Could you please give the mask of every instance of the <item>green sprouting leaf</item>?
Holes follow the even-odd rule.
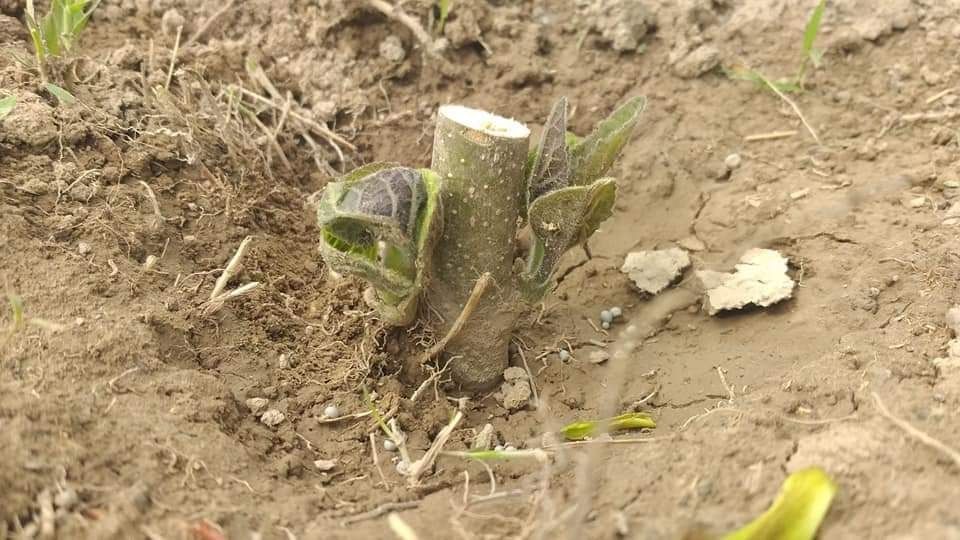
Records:
[[[532,202],[544,194],[568,185],[570,178],[570,164],[569,151],[566,143],[567,103],[566,98],[560,98],[554,105],[544,127],[544,131],[537,149],[530,169],[528,193],[528,202]]]
[[[837,490],[836,484],[822,469],[814,467],[798,471],[790,475],[784,482],[779,493],[769,509],[755,520],[739,530],[724,536],[721,540],[813,540],[819,527],[826,515]]]
[[[656,428],[656,422],[646,413],[636,412],[622,414],[616,417],[604,420],[584,421],[573,422],[561,428],[561,432],[566,440],[573,441],[577,441],[586,439],[599,432],[601,427],[607,425],[607,432],[612,432],[624,430],[651,428]]]
[[[25,11],[25,19],[37,59],[41,64],[40,69],[47,56],[58,56],[67,52],[71,49],[79,35],[85,28],[89,21],[90,17],[99,4],[101,0],[52,0],[49,11],[42,18],[37,18],[32,2],[28,2]]]
[[[0,121],[10,114],[15,107],[17,102],[16,96],[9,96],[4,98],[0,99]]]
[[[436,32],[438,34],[442,33],[447,19],[452,9],[453,4],[453,0],[437,0],[436,4],[438,13]]]
[[[603,176],[609,169],[627,142],[646,104],[645,97],[634,97],[622,105],[596,127],[593,133],[571,148],[572,185],[586,185]]]
[[[591,196],[583,215],[583,218],[577,236],[572,245],[583,244],[596,232],[602,222],[611,217],[616,198],[616,185],[614,179],[600,179],[591,186]]]
[[[788,93],[800,92],[801,88],[798,83],[798,79],[782,79],[775,81],[771,80],[758,71],[749,68],[741,67],[742,68],[725,69],[724,72],[728,78],[752,82],[766,89],[776,88],[779,92]]]
[[[818,49],[814,48],[809,52],[809,57],[811,62],[815,67],[819,67],[821,65],[823,56],[823,51]]]
[[[13,293],[7,293],[7,297],[11,312],[11,320],[10,329],[11,333],[22,327],[25,321],[24,312],[24,304],[21,297]]]
[[[805,56],[811,58],[815,65],[818,63],[818,60],[814,60],[812,54],[814,50],[813,46],[819,32],[824,11],[825,12],[826,0],[820,0],[808,19],[805,29],[803,39],[803,51]]]
[[[317,216],[321,231],[321,254],[328,265],[337,272],[355,275],[369,282],[377,295],[368,299],[379,308],[384,319],[393,324],[403,324],[416,314],[416,302],[433,247],[441,229],[440,180],[436,174],[426,169],[413,169],[386,163],[375,163],[358,169],[327,185],[319,202]]]
[[[61,87],[51,83],[46,83],[44,86],[48,92],[56,98],[61,105],[67,106],[76,102],[76,98],[69,92]]]
[[[602,178],[587,186],[571,186],[555,190],[536,199],[529,207],[529,220],[534,240],[527,262],[527,269],[524,274],[525,288],[529,296],[536,298],[544,293],[560,257],[573,246],[584,243],[603,220],[607,219],[611,214],[616,195],[616,184],[612,178]]]

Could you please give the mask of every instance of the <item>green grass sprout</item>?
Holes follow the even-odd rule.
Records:
[[[11,334],[23,326],[25,321],[24,312],[24,304],[22,298],[13,293],[7,293],[8,302],[10,306],[11,314],[11,322],[9,330]]]
[[[405,439],[402,433],[397,433],[388,425],[386,420],[380,412],[366,388],[364,386],[363,391],[363,398],[372,416],[387,438],[393,441],[401,455],[401,457],[407,464],[411,463],[410,457],[405,446]]]
[[[823,15],[826,5],[826,0],[820,0],[810,16],[805,28],[803,42],[803,58],[796,79],[798,85],[802,88],[807,62],[811,63],[814,67],[818,67],[822,58],[822,51],[814,48],[814,44],[819,33]]]
[[[69,92],[61,87],[51,83],[46,83],[44,86],[50,94],[56,98],[61,105],[70,105],[76,101],[76,98]]]
[[[24,13],[25,19],[36,57],[37,67],[43,83],[47,83],[46,67],[48,58],[65,55],[72,49],[79,35],[86,26],[92,13],[99,4],[101,0],[52,0],[49,12],[41,18],[37,18],[33,0],[27,0]]]
[[[437,0],[436,5],[438,16],[437,15],[436,34],[442,34],[446,21],[452,9],[454,0]]]
[[[744,527],[732,533],[725,535],[721,540],[814,540],[819,527],[827,513],[837,490],[837,485],[822,469],[814,467],[794,472],[785,480],[779,493],[769,509],[756,519]]]
[[[9,96],[4,98],[0,99],[0,121],[10,114],[15,107],[17,102],[16,96]]]
[[[808,19],[803,35],[802,48],[802,58],[799,66],[796,75],[790,78],[773,79],[748,66],[740,66],[725,70],[726,75],[732,79],[749,81],[765,87],[775,92],[792,93],[798,93],[804,91],[804,80],[808,64],[819,67],[822,57],[822,51],[814,47],[817,38],[821,27],[822,20],[826,5],[826,0],[820,0]]]
[[[640,412],[632,412],[623,414],[606,420],[590,421],[580,421],[571,423],[561,428],[561,432],[566,440],[571,441],[577,441],[584,440],[597,433],[601,425],[607,425],[607,432],[612,432],[625,430],[649,428],[656,428],[656,422],[651,418],[649,414]]]

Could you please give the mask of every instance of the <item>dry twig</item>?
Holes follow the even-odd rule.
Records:
[[[458,335],[477,306],[487,288],[492,281],[491,275],[488,271],[479,277],[464,307],[445,336],[425,352],[421,360],[421,364],[426,362],[442,352],[447,345]]]
[[[945,444],[916,428],[907,421],[893,415],[887,408],[879,396],[876,392],[871,392],[878,410],[881,414],[909,435],[925,445],[937,450],[941,452],[951,459],[957,467],[960,467],[960,452],[956,451]]]

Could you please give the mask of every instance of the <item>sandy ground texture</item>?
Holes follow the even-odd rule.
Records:
[[[797,72],[805,19],[815,3],[780,0],[457,0],[441,35],[431,23],[431,2],[404,1],[403,11],[426,30],[418,34],[365,0],[274,1],[104,0],[71,58],[51,63],[48,74],[77,98],[61,104],[40,85],[22,23],[23,1],[0,0],[0,97],[15,95],[19,104],[0,124],[0,287],[23,298],[25,323],[0,343],[0,538],[395,538],[386,517],[393,511],[421,538],[708,538],[741,525],[765,509],[788,473],[810,465],[823,467],[840,486],[820,538],[960,539],[960,347],[944,313],[960,301],[960,2],[951,1],[829,2],[818,42],[824,58],[789,104],[768,90],[726,74],[746,65],[774,79]],[[437,338],[421,329],[386,329],[362,301],[362,282],[331,277],[317,254],[317,229],[306,200],[340,172],[377,159],[427,166],[437,106],[453,102],[484,108],[539,126],[556,97],[570,98],[573,129],[582,134],[630,95],[650,99],[643,119],[615,170],[621,193],[613,216],[591,241],[591,261],[577,249],[564,259],[556,291],[517,327],[511,362],[532,371],[540,405],[506,411],[492,393],[460,401],[450,384],[427,385],[417,403],[409,399],[427,375],[400,369]],[[464,450],[488,422],[496,444],[531,450],[567,421],[596,417],[608,406],[651,413],[657,429],[616,435],[634,441],[551,448],[549,459],[482,464],[444,455],[415,487],[396,471],[395,460],[363,404],[364,387],[404,431],[411,454],[420,456],[458,408],[465,414],[445,449]],[[774,249],[787,258],[793,298],[771,305],[709,316],[696,272],[729,271],[752,248]],[[685,248],[691,266],[662,293],[642,295],[620,269],[629,251]],[[216,281],[247,236],[243,261],[222,291],[259,283],[247,294],[211,301]],[[608,332],[595,328],[599,312],[615,305],[624,311]],[[632,323],[645,337],[628,344],[620,336]],[[331,404],[345,417],[331,423],[323,414]]]

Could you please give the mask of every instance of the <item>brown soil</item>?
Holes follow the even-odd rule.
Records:
[[[142,538],[257,538],[393,538],[385,518],[363,512],[392,507],[423,538],[555,537],[570,530],[589,538],[673,538],[698,531],[729,531],[766,508],[787,473],[810,464],[824,467],[841,486],[821,538],[960,538],[960,469],[945,454],[921,444],[877,412],[874,393],[898,416],[951,447],[960,448],[960,372],[935,365],[951,335],[942,314],[960,300],[960,229],[948,214],[960,212],[958,106],[960,6],[955,2],[830,3],[819,43],[827,53],[794,100],[824,143],[819,146],[777,96],[710,68],[707,44],[728,68],[744,62],[774,77],[795,71],[809,2],[774,0],[645,2],[655,23],[636,50],[608,25],[632,1],[455,1],[442,60],[422,54],[412,32],[356,0],[240,2],[191,39],[222,3],[181,0],[105,0],[72,59],[51,66],[51,76],[77,96],[74,105],[60,105],[17,58],[31,59],[16,1],[0,1],[0,96],[17,95],[19,105],[0,125],[0,284],[23,298],[28,323],[0,347],[0,539],[38,530],[51,495],[59,538]],[[573,128],[582,134],[629,95],[647,94],[649,109],[615,171],[621,185],[616,214],[591,241],[594,259],[570,253],[556,293],[515,332],[535,377],[543,407],[508,413],[490,396],[474,396],[447,449],[463,449],[486,422],[494,424],[498,443],[530,448],[566,421],[596,416],[622,383],[621,409],[657,391],[644,405],[659,422],[647,443],[569,448],[544,465],[533,461],[493,465],[498,498],[462,508],[466,498],[491,493],[484,467],[446,456],[419,488],[408,488],[381,445],[375,467],[367,434],[383,438],[369,418],[321,423],[324,408],[334,402],[344,414],[365,411],[362,389],[376,390],[383,412],[394,412],[418,457],[458,406],[430,388],[416,405],[408,399],[420,381],[400,378],[401,359],[422,350],[430,335],[384,328],[361,300],[362,283],[331,278],[317,255],[317,232],[306,200],[336,173],[376,159],[427,165],[436,106],[457,101],[537,124],[561,94],[574,106]],[[750,247],[770,247],[789,256],[798,286],[793,299],[770,308],[711,317],[687,300],[698,287],[691,275],[654,300],[637,295],[618,269],[629,250],[667,247],[693,234],[707,246],[693,255],[695,268],[727,269]],[[615,363],[591,364],[592,339],[614,348],[627,321],[656,331],[630,357],[622,381]],[[207,301],[219,273],[247,235],[253,241],[228,290],[256,280],[260,288],[210,311]],[[238,86],[268,96],[264,82],[246,71],[247,59],[256,59],[291,112],[238,104]],[[610,305],[623,306],[626,321],[601,334],[587,322]],[[285,419],[270,428],[249,411],[248,398],[264,397]],[[328,126],[357,146],[339,158],[315,124]],[[426,23],[429,2],[405,2],[405,9]],[[747,135],[793,130],[786,138],[746,142]],[[722,163],[733,152],[744,162],[728,175]],[[183,37],[167,84],[178,24]],[[398,37],[406,55],[397,62],[390,48]],[[570,344],[574,355],[562,363],[555,351]],[[318,459],[336,460],[333,470],[317,471]]]

